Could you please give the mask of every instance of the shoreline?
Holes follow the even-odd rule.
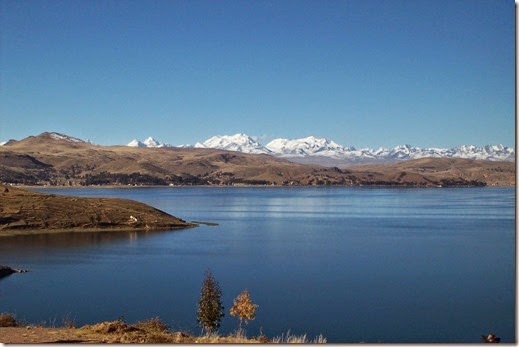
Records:
[[[268,188],[276,189],[281,188],[324,188],[383,188],[406,189],[430,189],[453,188],[515,188],[516,184],[510,185],[486,185],[482,186],[466,185],[429,186],[411,185],[328,185],[177,185],[173,186],[165,185],[140,185],[136,186],[118,185],[110,185],[70,186],[26,185],[20,185],[5,183],[1,183],[7,186],[24,189],[107,189],[111,189],[162,188],[169,188],[173,189],[178,188],[259,188],[263,189]]]
[[[8,229],[0,230],[0,238],[5,237],[19,236],[36,235],[63,234],[70,233],[113,233],[136,232],[140,233],[153,232],[160,232],[175,231],[194,228],[199,226],[199,224],[206,224],[204,223],[189,222],[193,225],[176,227],[160,228],[113,228],[109,229],[105,228],[82,228],[60,229]]]
[[[53,326],[49,327],[44,325],[21,323],[17,321],[14,315],[7,313],[0,313],[0,343],[16,344],[37,343],[88,343],[103,344],[107,343],[114,344],[128,343],[151,344],[215,344],[264,344],[268,343],[281,344],[293,343],[302,344],[317,344],[328,343],[327,338],[320,334],[313,339],[308,338],[307,334],[299,335],[290,334],[290,328],[286,334],[275,337],[268,337],[260,330],[259,335],[248,337],[245,330],[241,328],[226,335],[220,335],[219,331],[200,333],[196,333],[191,330],[173,330],[158,317],[151,318],[131,324],[126,322],[123,316],[115,321],[103,321],[76,327],[74,320],[66,316],[61,326]]]

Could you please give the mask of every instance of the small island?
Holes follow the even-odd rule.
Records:
[[[89,231],[133,231],[168,230],[193,227],[198,225],[187,222],[140,202],[117,198],[90,198],[66,196],[33,192],[15,187],[0,185],[0,236],[21,234]]]

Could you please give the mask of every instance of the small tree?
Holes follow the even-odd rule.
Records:
[[[222,293],[218,283],[210,271],[207,270],[201,291],[200,299],[198,303],[197,318],[197,322],[201,327],[205,329],[206,333],[210,334],[213,330],[217,330],[220,325],[221,318],[224,317],[224,308],[221,302],[221,297]]]
[[[241,331],[242,327],[242,323],[244,320],[246,325],[249,320],[255,320],[255,311],[259,306],[253,303],[251,299],[247,290],[243,290],[235,299],[232,307],[230,310],[230,316],[238,316],[239,320],[239,326],[238,330]]]

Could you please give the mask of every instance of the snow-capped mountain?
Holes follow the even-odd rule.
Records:
[[[273,152],[259,143],[251,137],[245,134],[236,134],[234,135],[214,136],[202,143],[195,144],[195,148],[211,148],[227,150],[232,151],[237,151],[245,153],[264,154],[274,154]]]
[[[126,146],[133,147],[146,147],[146,145],[142,142],[136,139],[133,139],[133,140],[126,145]]]
[[[515,149],[501,145],[488,145],[483,147],[469,146],[464,145],[459,147],[453,148],[452,157],[457,157],[474,159],[489,160],[495,160],[492,158],[503,158],[498,160],[513,160],[515,157]]]
[[[171,147],[171,145],[156,140],[152,137],[149,137],[143,141],[142,142],[136,139],[133,140],[127,144],[127,146],[134,147],[143,147],[154,148]]]
[[[317,163],[324,165],[337,165],[349,163],[369,163],[399,161],[429,157],[442,158],[463,158],[483,160],[515,160],[515,149],[501,145],[489,145],[482,147],[467,145],[451,148],[425,148],[415,147],[407,144],[388,149],[381,147],[377,149],[367,148],[356,149],[355,147],[346,147],[326,138],[322,138],[311,136],[293,140],[281,138],[275,139],[263,145],[247,134],[237,134],[233,135],[213,136],[202,143],[198,142],[193,146],[189,145],[175,146],[181,148],[209,148],[257,154],[268,154],[298,162]],[[162,143],[150,137],[143,141],[133,140],[126,146],[139,147],[172,147],[171,145]]]
[[[304,138],[291,140],[281,138],[272,140],[265,147],[246,134],[238,134],[230,136],[215,136],[202,143],[196,143],[195,148],[213,148],[250,153],[263,153],[290,159],[312,158],[316,159],[325,158],[337,161],[362,163],[363,162],[383,162],[414,159],[429,157],[463,158],[485,160],[515,160],[515,149],[501,145],[496,145],[480,147],[474,146],[460,146],[449,149],[443,148],[426,148],[414,147],[408,144],[395,147],[391,149],[381,148],[376,149],[368,148],[357,149],[353,147],[345,147],[329,139],[311,136]]]
[[[331,140],[324,138],[317,138],[313,136],[310,136],[305,138],[293,140],[283,139],[275,139],[268,143],[265,147],[274,153],[279,156],[299,156],[318,155],[334,157],[341,156],[348,151],[354,150],[352,147],[346,148],[338,144]]]

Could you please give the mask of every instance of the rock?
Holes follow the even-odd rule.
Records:
[[[0,265],[0,278],[2,278],[10,275],[14,273],[24,273],[28,272],[28,270],[20,269],[14,269],[7,266],[4,266]]]
[[[1,266],[0,264],[0,278],[2,278],[10,275],[16,272],[17,271],[11,268],[6,266]]]
[[[499,343],[501,339],[495,335],[493,334],[488,334],[487,336],[483,335],[481,335],[483,342],[488,343]]]

